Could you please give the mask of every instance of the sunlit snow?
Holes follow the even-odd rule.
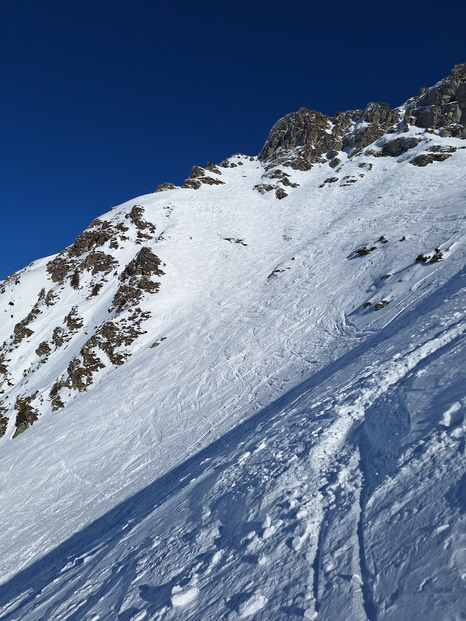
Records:
[[[152,313],[123,366],[106,365],[87,392],[68,394],[66,407],[51,413],[48,398],[51,384],[88,339],[85,333],[106,320],[117,282],[111,273],[99,296],[88,298],[67,283],[55,288],[61,299],[31,325],[34,333],[10,362],[17,392],[29,390],[44,396],[44,410],[35,424],[13,440],[14,416],[1,443],[0,611],[2,619],[132,620],[153,619],[315,619],[355,621],[465,618],[466,566],[464,433],[465,429],[465,253],[466,153],[463,140],[437,137],[411,128],[424,140],[461,147],[447,160],[416,168],[406,159],[361,154],[345,161],[339,172],[319,163],[307,172],[287,170],[298,185],[283,201],[254,190],[265,170],[256,158],[234,156],[237,167],[222,169],[222,185],[149,194],[119,206],[100,218],[119,223],[135,203],[158,231],[148,245],[164,263],[160,291],[139,304]],[[46,259],[29,266],[0,298],[1,340],[28,313],[42,287],[53,287],[46,271]],[[26,379],[23,371],[35,364],[34,350],[75,305],[85,327]],[[112,251],[120,270],[135,257],[133,242]],[[438,248],[444,254],[441,262],[415,262],[420,252],[432,256]],[[354,252],[365,246],[376,247],[365,257]],[[341,181],[348,175],[357,179],[350,187]],[[333,175],[339,182],[323,183]],[[412,154],[426,147],[422,141]]]

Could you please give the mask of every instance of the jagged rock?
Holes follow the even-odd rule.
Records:
[[[209,171],[210,172],[215,173],[220,175],[222,174],[220,169],[214,164],[210,161],[209,160],[206,164],[205,169]]]
[[[51,306],[55,304],[58,298],[57,294],[51,289],[47,293],[44,300],[46,306]]]
[[[79,289],[80,280],[79,271],[76,269],[71,277],[70,282],[72,288],[77,289],[75,290]]]
[[[189,189],[193,189],[195,190],[200,188],[202,184],[201,183],[198,179],[194,179],[188,178],[190,179],[185,180],[182,186],[182,188]]]
[[[381,154],[384,156],[397,157],[418,145],[421,141],[421,138],[409,137],[399,137],[392,140],[387,141],[382,145]]]
[[[439,248],[436,248],[434,254],[429,261],[430,264],[436,263],[442,260],[443,258],[443,254],[440,250]]]
[[[8,368],[6,364],[5,355],[5,353],[1,353],[3,354],[0,354],[0,374],[6,376],[8,372]]]
[[[68,273],[70,267],[69,262],[59,255],[54,259],[50,261],[47,265],[47,270],[53,282],[61,284],[64,280]]]
[[[330,118],[318,112],[303,108],[284,117],[275,123],[259,155],[261,161],[269,163],[273,167],[278,164],[287,165],[299,170],[308,170],[316,163],[330,160],[333,168],[339,163],[337,155],[344,148],[352,156],[376,141],[385,133],[402,130],[402,119],[406,130],[409,124],[436,131],[444,136],[454,136],[466,138],[466,64],[456,65],[449,76],[431,88],[421,90],[417,96],[408,102],[403,120],[399,109],[391,109],[386,103],[371,103],[363,110],[340,112]],[[418,138],[398,138],[385,142],[380,155],[398,156],[417,145]]]
[[[158,185],[155,191],[156,192],[161,192],[176,189],[177,186],[174,184],[170,182],[166,182]]]
[[[383,300],[379,302],[374,306],[374,311],[378,311],[386,307],[389,303],[389,301],[387,300]]]
[[[43,357],[48,356],[51,351],[51,349],[49,345],[46,341],[42,341],[36,349],[35,352],[38,356]]]
[[[89,271],[94,275],[100,272],[108,273],[118,263],[111,255],[104,253],[100,251],[92,252],[85,258],[82,264],[83,268]]]
[[[142,230],[149,229],[150,233],[155,233],[156,227],[152,223],[145,220],[142,217],[145,211],[143,207],[139,205],[134,205],[131,210],[127,215],[126,213],[125,219],[129,219],[134,226],[141,231]]]
[[[283,188],[278,188],[275,193],[277,199],[281,200],[282,199],[288,196],[288,195]]]
[[[275,186],[268,184],[257,184],[259,185],[255,185],[253,189],[257,191],[261,194],[265,194],[265,193],[273,190]]]
[[[339,162],[334,161],[337,155],[343,148],[349,149],[352,156],[379,138],[391,126],[400,120],[400,113],[383,103],[370,103],[365,110],[340,112],[331,118],[317,112],[302,108],[297,112],[292,113],[281,119],[274,125],[259,156],[260,161],[271,161],[274,165],[281,163],[299,170],[308,170],[317,162],[332,160],[334,168]]]
[[[192,170],[189,178],[184,181],[182,188],[195,189],[199,189],[201,186],[201,184],[216,185],[224,184],[224,182],[209,176],[206,176],[205,169],[198,166],[193,166]],[[212,162],[208,162],[209,169],[211,172],[215,172],[221,174],[220,170],[213,165]]]
[[[466,138],[466,63],[455,65],[450,75],[445,78],[431,88],[421,89],[417,96],[408,102],[404,119],[405,124],[438,131],[443,136],[451,136]]]
[[[67,369],[67,379],[64,385],[70,389],[77,390],[81,392],[85,390],[89,385],[93,383],[93,375],[101,369],[106,367],[94,353],[84,346],[80,352],[81,360],[76,357],[71,360]]]
[[[431,163],[435,161],[440,162],[445,160],[452,156],[447,153],[431,153],[427,152],[429,153],[424,153],[420,154],[412,159],[408,162],[419,167],[424,167]]]
[[[289,180],[288,176],[284,176],[281,180],[281,183],[285,186],[293,188],[295,188],[299,187],[299,184],[297,183],[293,183]]]
[[[357,122],[353,131],[347,131],[342,141],[343,148],[352,148],[351,156],[371,144],[384,134],[388,128],[399,121],[401,116],[398,110],[393,110],[385,103],[376,102],[369,104],[359,117],[357,111],[352,118]]]
[[[58,326],[54,328],[52,336],[52,342],[55,346],[57,348],[61,347],[65,341],[66,333],[64,329],[60,326]]]
[[[30,337],[34,332],[28,326],[37,316],[41,311],[35,305],[30,312],[24,319],[14,326],[13,337],[13,343],[17,345],[24,339]]]
[[[327,184],[338,182],[338,177],[329,177],[331,178],[326,178],[323,183],[318,186],[321,188],[325,186]]]
[[[224,184],[224,182],[218,179],[208,176],[207,176],[200,178],[199,181],[204,184],[211,185],[219,185]]]
[[[72,331],[76,331],[80,329],[83,325],[83,321],[78,315],[78,309],[75,305],[66,317],[65,316],[64,322],[68,328],[68,329]]]
[[[366,246],[364,246],[355,250],[353,254],[355,254],[359,256],[364,256],[369,254],[375,250],[378,249],[374,246],[370,248],[369,248]]]
[[[0,405],[0,437],[4,436],[6,432],[8,423],[8,418],[4,415],[8,412],[5,408]]]
[[[38,419],[38,411],[31,404],[37,395],[37,390],[36,393],[27,397],[17,397],[14,408],[17,412],[15,424],[16,428],[13,438],[22,433]]]
[[[333,147],[334,139],[326,130],[331,129],[330,119],[319,112],[301,108],[298,112],[294,112],[279,120],[273,127],[259,155],[260,161],[282,161],[293,168],[301,170],[309,170],[314,162],[323,154]],[[294,154],[286,157],[292,150],[296,150]]]
[[[161,283],[152,281],[151,276],[161,276],[165,274],[161,268],[162,263],[158,257],[147,247],[143,247],[133,260],[124,269],[120,276],[121,283],[113,299],[110,310],[116,309],[117,313],[121,313],[122,309],[128,306],[135,306],[141,298],[144,292],[151,293],[157,293]]]
[[[244,242],[244,239],[238,238],[233,238],[227,237],[222,239],[226,240],[224,241],[229,241],[230,243],[234,243],[242,245],[246,247],[247,245],[248,244]]]
[[[102,288],[103,284],[104,283],[97,283],[93,285],[89,297],[94,297],[98,295],[101,288]]]
[[[67,249],[69,257],[77,257],[104,244],[111,239],[114,234],[109,222],[96,219],[91,223],[90,227],[80,234],[73,244]]]
[[[193,166],[189,179],[193,179],[205,176],[205,170],[202,168],[198,166]]]
[[[147,247],[143,247],[132,261],[125,268],[120,277],[121,280],[125,280],[130,277],[139,275],[142,276],[149,276],[153,275],[160,276],[164,274],[160,267],[161,265],[161,260]]]

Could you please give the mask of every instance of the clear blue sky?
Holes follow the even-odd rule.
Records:
[[[0,62],[2,89],[0,101],[0,176],[1,204],[0,237],[0,279],[36,259],[59,251],[74,240],[90,221],[117,203],[154,190],[161,181],[183,182],[194,164],[204,165],[207,160],[218,162],[236,151],[256,155],[276,119],[303,106],[331,115],[337,111],[363,107],[370,101],[384,101],[394,106],[447,75],[454,64],[466,61],[466,0],[392,0],[387,2],[288,0],[238,0],[234,2],[167,0],[0,0]]]

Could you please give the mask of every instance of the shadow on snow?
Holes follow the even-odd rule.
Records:
[[[375,347],[381,345],[403,328],[413,327],[422,315],[441,308],[447,298],[451,299],[462,289],[466,268],[453,277],[444,285],[400,314],[376,334],[370,335],[350,351],[318,372],[178,466],[118,505],[21,571],[0,587],[0,606],[10,608],[1,618],[6,619],[20,618],[22,612],[27,615],[33,606],[46,605],[48,598],[58,595],[52,590],[41,597],[41,592],[58,579],[65,568],[83,563],[86,556],[102,559],[139,523],[172,497],[188,486],[193,477],[201,478],[211,465],[211,459],[225,457],[225,469],[228,465],[228,458],[238,446],[245,443],[256,444],[259,438],[267,435],[281,412],[296,405],[298,400],[306,396],[305,408],[312,402],[313,393],[317,388],[321,397],[323,389],[330,396],[334,385],[340,385],[338,375],[347,368],[352,376],[351,363],[358,361],[356,373],[366,356],[373,357]],[[103,582],[79,611],[80,619],[98,601],[104,597],[117,578],[115,574],[119,569],[114,567]],[[148,591],[141,594],[146,601],[168,599],[173,585],[171,581],[157,587],[144,587]],[[119,619],[128,619],[137,612],[134,608],[125,611]],[[57,596],[61,603],[66,602],[66,597]],[[68,618],[75,618],[72,612]],[[302,418],[303,409],[298,414]]]

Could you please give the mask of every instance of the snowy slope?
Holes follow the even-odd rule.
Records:
[[[194,171],[187,186],[136,198],[99,217],[69,250],[36,262],[3,283],[0,299],[2,353],[4,437],[0,442],[2,490],[0,549],[0,601],[1,619],[303,619],[466,619],[465,484],[464,447],[465,378],[465,140],[412,126],[401,134],[409,148],[395,156],[386,145],[401,136],[399,126],[358,152],[339,151],[339,164],[315,161],[309,170],[236,154],[222,165]]]

